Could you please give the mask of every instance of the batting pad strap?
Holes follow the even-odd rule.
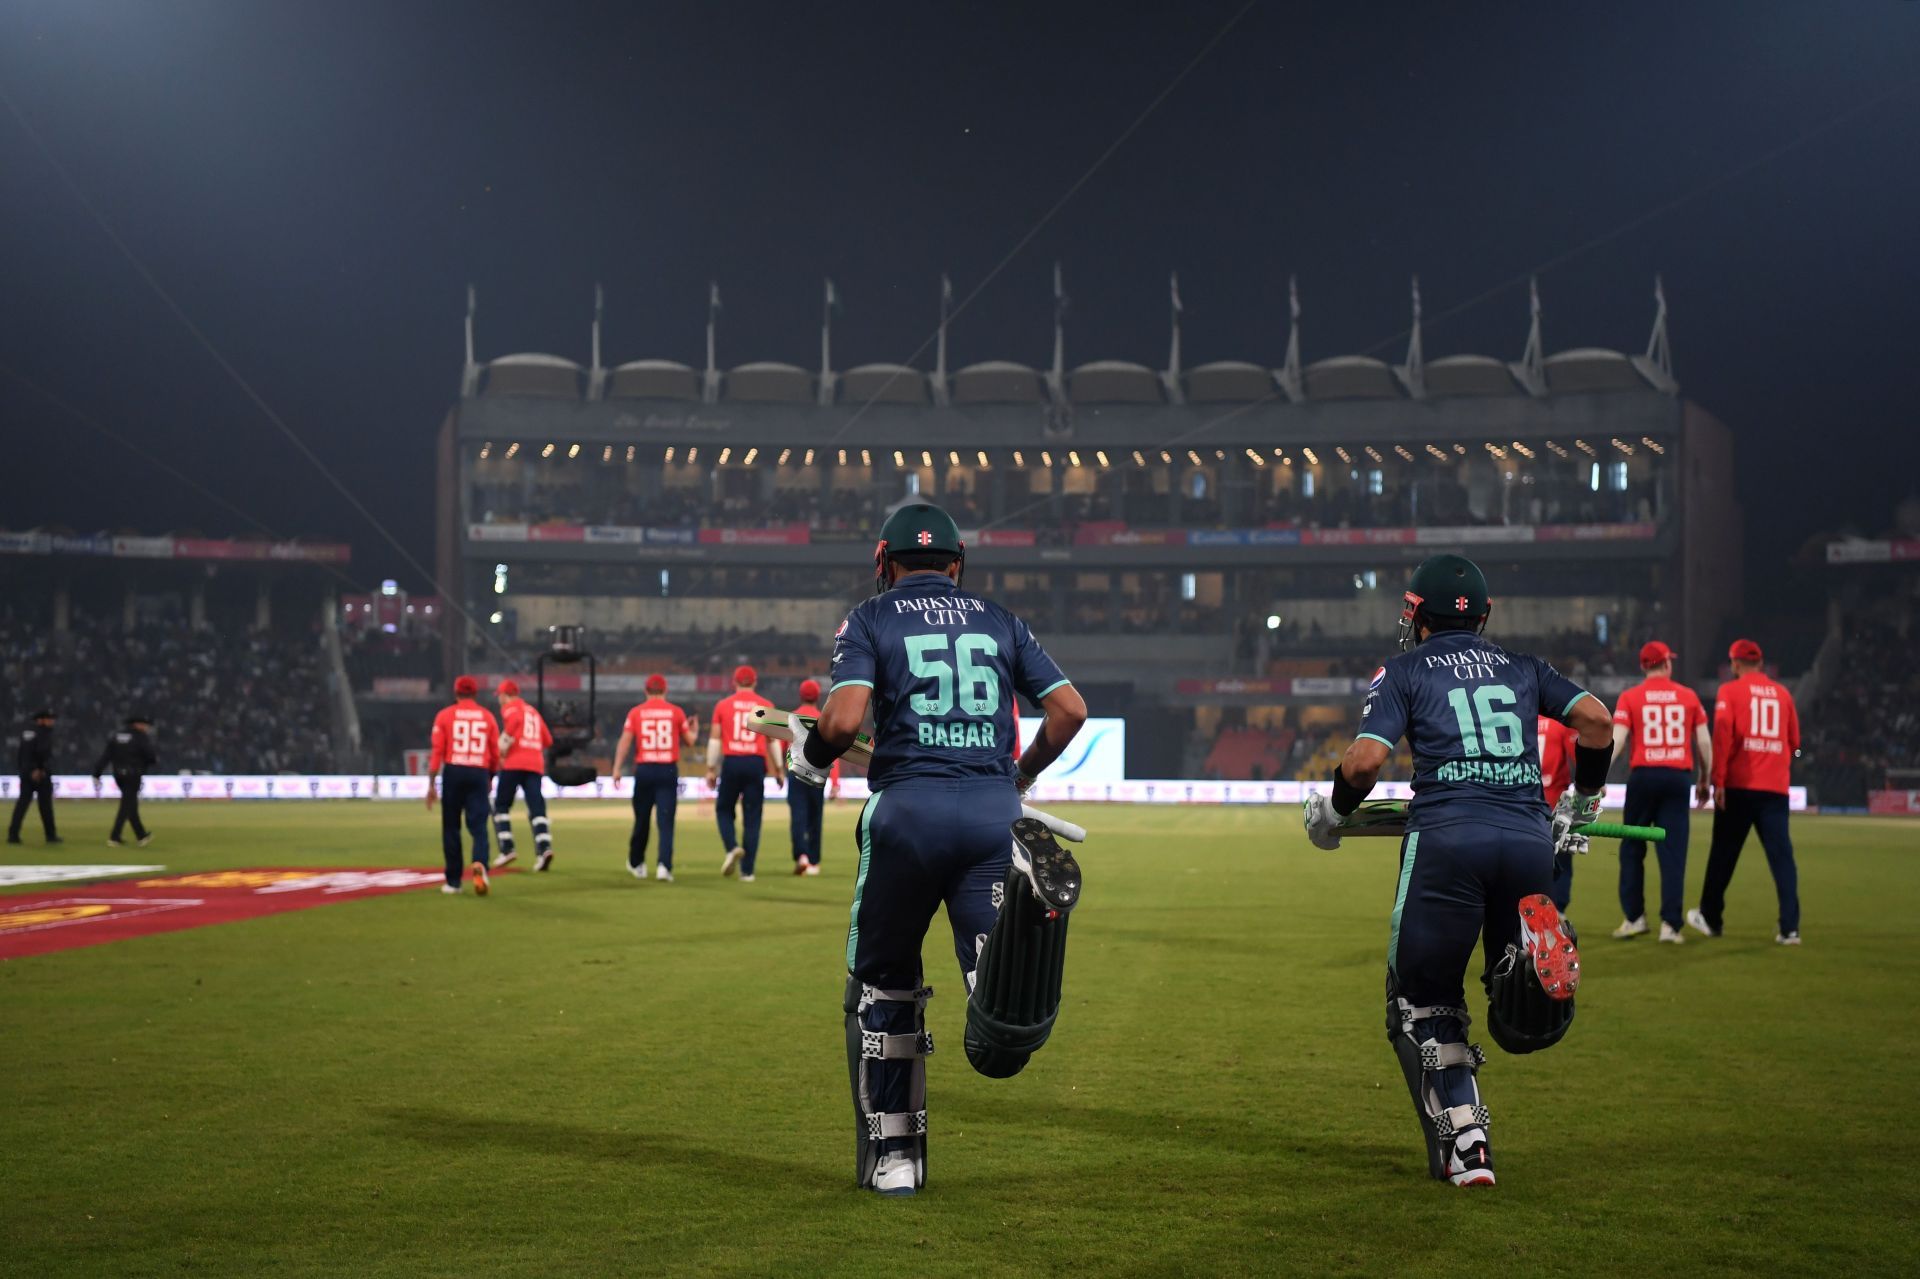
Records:
[[[927,1110],[922,1109],[909,1112],[869,1113],[865,1116],[868,1140],[873,1141],[920,1136],[924,1136],[928,1130]]]
[[[1478,1045],[1458,1043],[1439,1043],[1430,1040],[1420,1045],[1421,1067],[1428,1072],[1459,1066],[1477,1067],[1485,1062],[1485,1054]]]
[[[881,1002],[923,1005],[935,994],[931,987],[922,987],[906,991],[881,989],[863,983],[861,987],[860,1004],[861,1008]]]
[[[1463,1026],[1471,1024],[1471,1019],[1465,1007],[1457,1007],[1440,1005],[1432,1006],[1413,1006],[1403,999],[1398,1000],[1403,1032],[1410,1032],[1413,1024],[1418,1021],[1439,1017],[1454,1017],[1461,1021]]]
[[[913,1033],[890,1034],[874,1031],[862,1031],[862,1056],[869,1060],[891,1060],[920,1058],[932,1054],[935,1049],[930,1031],[921,1030]]]
[[[1444,1139],[1450,1139],[1460,1132],[1475,1127],[1485,1128],[1490,1125],[1489,1113],[1483,1103],[1476,1102],[1470,1105],[1459,1105],[1440,1110],[1433,1119],[1436,1136]]]

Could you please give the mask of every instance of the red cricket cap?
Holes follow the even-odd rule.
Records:
[[[658,673],[647,675],[645,682],[645,691],[649,693],[663,693],[667,691],[668,683],[665,676]]]
[[[736,685],[745,686],[751,686],[757,682],[757,673],[752,666],[743,664],[737,667],[733,673],[733,680]]]
[[[516,681],[510,677],[500,681],[496,688],[497,694],[501,696],[519,696],[520,688]]]
[[[453,683],[453,690],[456,696],[467,697],[473,696],[477,693],[479,685],[477,679],[471,675],[464,675],[457,676]]]
[[[1645,670],[1671,661],[1675,656],[1675,651],[1662,641],[1654,640],[1643,645],[1639,652],[1639,664]]]
[[[1728,655],[1731,660],[1757,663],[1763,661],[1763,653],[1761,647],[1751,639],[1741,638],[1735,640],[1729,648]]]
[[[806,679],[799,684],[799,694],[802,700],[808,702],[816,702],[820,695],[820,686],[818,682],[812,679]]]

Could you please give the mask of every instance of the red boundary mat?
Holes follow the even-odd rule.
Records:
[[[0,959],[11,959],[310,908],[332,903],[431,887],[445,883],[440,869],[361,869],[347,870],[270,868],[203,872],[0,897]]]

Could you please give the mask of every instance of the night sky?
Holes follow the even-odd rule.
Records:
[[[607,363],[656,355],[701,364],[707,279],[723,289],[722,365],[767,358],[815,365],[822,276],[839,284],[836,365],[907,358],[932,331],[942,269],[964,296],[1241,7],[1240,0],[1164,4],[731,4],[237,3],[232,0],[0,0],[0,82],[55,156],[164,287],[416,557],[430,556],[433,435],[459,383],[464,285],[478,285],[480,356],[543,350],[586,361],[593,282],[607,287]],[[1654,271],[1665,273],[1679,381],[1737,432],[1752,565],[1778,564],[1808,533],[1852,521],[1877,531],[1920,472],[1920,2],[1378,5],[1261,0],[955,324],[953,360],[1049,358],[1051,260],[1063,260],[1071,299],[1068,358],[1166,359],[1168,269],[1181,272],[1187,359],[1282,360],[1287,274],[1300,276],[1305,356],[1403,352],[1409,274],[1419,272],[1430,316],[1513,282],[1426,331],[1427,352],[1519,355],[1526,327],[1525,272],[1628,228],[1542,274],[1547,348],[1645,346]],[[357,578],[412,577],[376,533],[281,439],[120,256],[9,113],[0,116],[0,362],[151,448],[281,533],[352,540]],[[0,524],[248,532],[242,520],[132,458],[0,374],[6,476]]]

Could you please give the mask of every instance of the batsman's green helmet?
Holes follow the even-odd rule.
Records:
[[[1437,620],[1484,620],[1491,610],[1485,578],[1478,566],[1464,556],[1444,552],[1429,558],[1416,569],[1404,594],[1401,618],[1401,641],[1403,649],[1414,636],[1420,619]]]
[[[886,560],[891,555],[917,551],[946,552],[964,559],[965,547],[955,521],[941,507],[922,502],[903,506],[893,512],[884,523],[874,554],[874,561],[877,589],[884,590],[886,585]]]

